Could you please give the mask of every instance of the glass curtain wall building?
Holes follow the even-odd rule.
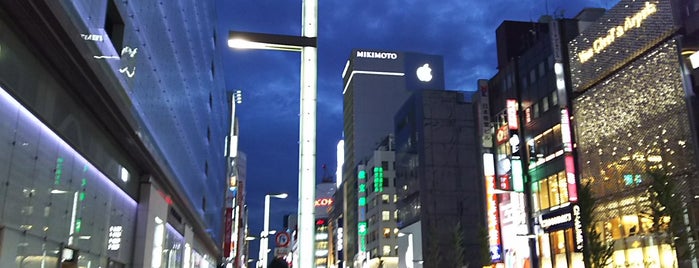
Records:
[[[230,127],[230,112],[218,61],[213,1],[182,1],[148,2],[103,0],[95,1],[33,1],[3,1],[0,5],[0,117],[0,241],[0,267],[56,267],[63,264],[87,267],[214,267],[221,258],[223,197],[226,181],[225,141]]]

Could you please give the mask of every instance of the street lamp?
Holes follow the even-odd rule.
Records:
[[[317,33],[318,11],[318,0],[302,0],[302,36],[292,36],[234,32],[230,32],[228,46],[235,48],[270,49],[276,50],[301,52],[301,63],[300,116],[299,168],[298,219],[298,239],[297,244],[299,259],[294,259],[293,267],[314,267],[314,218],[315,184],[316,132],[317,86]]]
[[[260,250],[258,258],[260,261],[262,268],[267,268],[268,244],[268,237],[270,233],[269,226],[269,221],[270,199],[273,198],[284,199],[288,197],[288,193],[280,193],[278,194],[269,194],[265,195],[264,214],[263,230],[260,235]]]

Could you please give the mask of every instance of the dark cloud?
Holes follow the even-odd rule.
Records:
[[[542,14],[564,14],[566,18],[574,16],[584,7],[611,7],[619,0],[536,0],[532,1],[510,0],[463,0],[441,1],[415,0],[319,0],[318,138],[317,149],[318,177],[322,176],[321,164],[328,164],[328,173],[335,174],[335,147],[342,134],[342,72],[352,48],[367,48],[406,51],[444,55],[447,89],[471,91],[475,89],[477,79],[490,79],[496,72],[495,30],[504,20],[537,21]],[[228,88],[244,90],[244,103],[239,109],[241,140],[240,148],[248,153],[248,201],[250,205],[250,230],[258,235],[262,227],[262,203],[266,192],[287,191],[292,195],[286,201],[276,200],[272,207],[280,212],[295,212],[298,171],[299,55],[295,53],[260,51],[237,52],[224,48],[222,52]],[[301,1],[261,0],[254,1],[232,0],[219,0],[220,37],[226,39],[228,30],[248,31],[295,35],[301,34]],[[281,215],[272,216],[272,229],[281,227]]]

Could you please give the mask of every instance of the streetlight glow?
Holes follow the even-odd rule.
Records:
[[[286,193],[280,193],[278,194],[270,194],[270,197],[278,198],[280,199],[284,199],[288,197],[288,194]]]

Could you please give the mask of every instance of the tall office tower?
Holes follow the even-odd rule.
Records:
[[[0,211],[0,267],[155,267],[180,266],[215,267],[222,258],[223,204],[226,185],[226,156],[224,144],[230,128],[230,110],[217,50],[215,15],[214,1],[79,1],[31,0],[27,1],[1,1],[0,9],[0,118]]]
[[[574,233],[583,231],[573,223],[573,216],[565,221],[555,221],[559,215],[572,216],[577,202],[577,189],[569,114],[569,92],[563,87],[559,89],[569,78],[564,71],[567,57],[566,43],[578,35],[578,26],[605,13],[603,9],[585,9],[574,20],[544,16],[537,23],[527,22],[505,21],[496,30],[499,72],[489,81],[479,80],[479,101],[484,122],[481,132],[488,142],[483,142],[483,151],[490,239],[491,258],[493,263],[503,263],[507,266],[520,266],[526,262],[534,266],[553,267],[560,265],[571,267],[582,264],[582,253],[575,248]],[[525,178],[529,178],[530,184],[525,183]],[[557,246],[562,242],[565,247]]]
[[[476,110],[471,102],[466,100],[463,92],[436,90],[428,90],[413,93],[412,97],[405,103],[396,115],[395,135],[396,155],[395,167],[398,198],[398,241],[399,267],[482,267],[482,255],[481,234],[486,222],[484,188],[479,161],[480,142],[477,137],[477,129]]]
[[[342,75],[344,83],[343,94],[344,116],[344,124],[343,128],[345,139],[343,174],[344,214],[344,261],[350,267],[354,267],[354,260],[363,261],[366,256],[358,251],[358,222],[357,218],[358,204],[357,166],[360,160],[371,155],[378,142],[393,131],[393,116],[400,106],[408,97],[411,92],[427,89],[444,89],[443,62],[441,56],[412,53],[354,49]]]
[[[699,209],[697,199],[699,192],[697,165],[697,74],[696,49],[698,44],[698,3],[682,1],[642,1],[622,0],[569,44],[571,83],[571,90],[577,95],[572,102],[581,183],[589,183],[601,209],[596,211],[600,234],[614,242],[614,252],[611,265],[679,267],[691,267],[697,264],[696,254],[687,254],[691,248],[696,248]],[[653,219],[664,218],[661,222]]]

